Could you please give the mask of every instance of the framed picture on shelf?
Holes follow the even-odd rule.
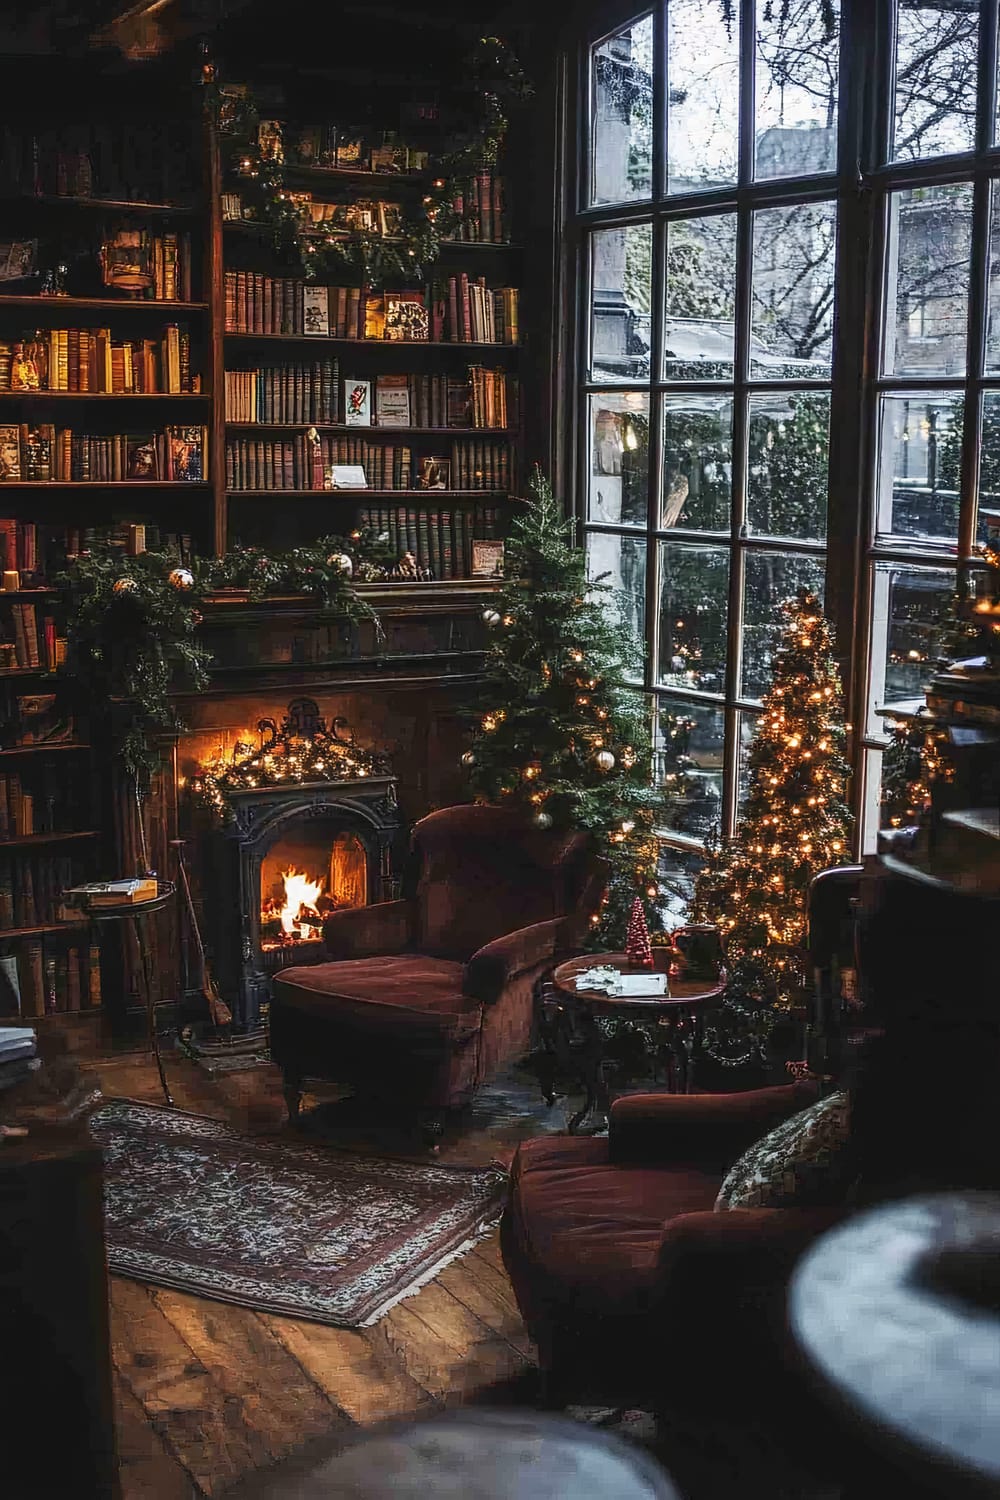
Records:
[[[502,577],[504,561],[504,540],[486,539],[473,539],[471,546],[471,572],[473,577]]]
[[[447,490],[450,486],[451,465],[449,459],[435,456],[421,457],[418,463],[418,487],[422,489],[432,489]]]
[[[364,489],[368,487],[365,470],[362,465],[353,465],[333,464],[330,471],[332,489]]]
[[[407,375],[383,375],[376,378],[376,424],[381,427],[405,428],[411,426],[411,413],[409,383]]]
[[[329,305],[328,288],[324,286],[305,285],[303,289],[303,330],[306,335],[328,336],[330,331],[329,318]]]
[[[156,444],[155,438],[151,435],[129,437],[127,449],[127,478],[131,480],[140,479],[154,480],[158,478],[158,470]]]
[[[0,483],[18,481],[21,477],[20,442],[20,428],[15,424],[0,425]]]
[[[366,170],[369,165],[363,139],[358,136],[345,136],[338,139],[336,150],[336,166],[343,168],[349,168],[357,170]]]
[[[27,278],[35,274],[37,266],[38,240],[0,242],[0,282]]]
[[[387,340],[400,341],[426,341],[429,337],[429,317],[422,292],[397,292],[387,294],[385,301],[385,315],[384,336]]]
[[[345,379],[344,384],[344,420],[346,425],[370,426],[372,418],[371,405],[371,380]]]

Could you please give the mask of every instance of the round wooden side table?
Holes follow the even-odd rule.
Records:
[[[584,1105],[568,1122],[570,1134],[603,1129],[611,1103],[606,1073],[613,1064],[627,1072],[627,1063],[622,1061],[622,1048],[631,1044],[634,1052],[655,1075],[662,1070],[668,1088],[690,1092],[693,1058],[701,1039],[704,1008],[722,996],[727,978],[723,971],[715,980],[668,979],[668,995],[639,998],[612,997],[601,991],[576,988],[576,977],[596,965],[612,966],[625,975],[651,972],[631,962],[624,953],[588,954],[564,962],[553,972],[545,1037],[554,1069],[578,1078],[585,1091]],[[654,949],[654,972],[664,972],[671,961],[670,949]]]
[[[261,1475],[248,1478],[228,1494],[231,1500],[431,1500],[579,1500],[583,1497],[612,1497],[616,1500],[680,1500],[679,1492],[659,1465],[637,1447],[568,1418],[525,1410],[466,1408],[416,1421],[378,1426],[336,1453],[323,1443]]]
[[[934,1495],[1000,1495],[1000,1194],[969,1191],[906,1199],[860,1214],[823,1236],[805,1255],[793,1274],[789,1305],[791,1330],[824,1397],[868,1448]]]
[[[81,908],[90,922],[97,924],[121,921],[131,921],[140,960],[149,1047],[156,1061],[161,1086],[167,1105],[172,1106],[174,1102],[168,1086],[161,1054],[156,1023],[152,968],[149,952],[146,919],[163,910],[172,903],[176,892],[175,883],[159,879],[156,896],[143,901],[131,903],[125,902],[99,906],[84,903]]]

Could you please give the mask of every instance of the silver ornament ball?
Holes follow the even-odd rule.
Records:
[[[113,586],[113,593],[120,596],[136,593],[138,590],[138,585],[135,579],[126,576],[116,580]]]
[[[466,767],[473,767],[476,763],[476,757],[474,751],[468,750],[461,755],[461,764]]]
[[[536,827],[543,830],[550,828],[552,825],[552,816],[544,810],[540,810],[533,816],[533,822]]]
[[[614,768],[616,762],[613,754],[609,751],[605,750],[601,750],[596,757],[596,761],[598,766],[602,771],[609,772]]]
[[[495,610],[489,608],[483,611],[482,618],[485,624],[491,627],[497,626],[501,621],[501,615]]]
[[[167,581],[170,586],[180,592],[190,591],[194,586],[194,574],[186,567],[176,567],[169,573]]]
[[[341,573],[348,577],[352,575],[354,566],[353,561],[349,555],[345,553],[333,554],[327,559],[328,566],[337,567]]]

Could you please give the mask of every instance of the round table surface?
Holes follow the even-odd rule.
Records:
[[[696,1006],[720,997],[725,989],[726,977],[724,973],[715,980],[687,980],[672,977],[668,978],[669,995],[638,997],[612,997],[602,991],[576,988],[576,976],[595,966],[614,967],[624,974],[641,974],[651,972],[664,972],[671,960],[669,949],[653,947],[654,964],[652,971],[629,960],[624,953],[606,953],[583,955],[560,964],[553,973],[553,983],[567,997],[583,1001],[591,1008],[605,1007],[619,1009],[664,1009]]]
[[[96,922],[113,920],[154,913],[166,907],[176,892],[176,886],[172,881],[159,880],[157,895],[144,900],[133,902],[121,902],[110,905],[93,906],[86,903],[82,904],[80,910],[89,919]]]
[[[681,1500],[678,1492],[662,1468],[636,1446],[568,1418],[524,1410],[466,1408],[416,1421],[376,1427],[334,1454],[311,1451],[246,1481],[232,1492],[232,1500],[393,1500],[574,1500],[604,1496],[622,1500]]]
[[[1000,1472],[1000,1193],[962,1192],[907,1199],[862,1213],[823,1236],[798,1264],[791,1283],[789,1308],[793,1334],[826,1392],[899,1460],[935,1465],[997,1493]]]

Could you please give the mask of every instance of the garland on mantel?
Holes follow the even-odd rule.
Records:
[[[256,221],[272,229],[278,249],[296,252],[308,280],[349,268],[375,289],[392,280],[419,279],[440,254],[441,243],[463,222],[454,205],[461,183],[476,172],[496,165],[508,126],[510,109],[530,97],[534,89],[510,48],[496,36],[483,37],[463,65],[462,76],[470,81],[475,106],[474,119],[461,136],[452,137],[452,148],[438,159],[436,169],[419,204],[402,210],[399,233],[390,239],[373,230],[345,229],[333,233],[311,225],[288,178],[295,164],[262,150],[259,138],[260,113],[254,97],[220,93],[218,107],[219,130],[232,147],[232,165]]]
[[[55,582],[62,595],[67,624],[66,673],[78,680],[90,706],[110,714],[114,704],[122,704],[121,751],[126,770],[144,792],[158,763],[156,736],[185,729],[169,695],[179,687],[196,692],[208,685],[211,653],[196,637],[207,598],[221,590],[240,590],[254,603],[270,595],[295,594],[312,598],[319,609],[350,619],[370,618],[380,633],[379,619],[354,588],[354,582],[385,577],[386,539],[367,529],[344,537],[329,536],[310,546],[279,553],[257,548],[235,548],[219,559],[197,560],[185,567],[174,552],[149,551],[135,556],[123,555],[121,548],[102,543],[71,559]]]

